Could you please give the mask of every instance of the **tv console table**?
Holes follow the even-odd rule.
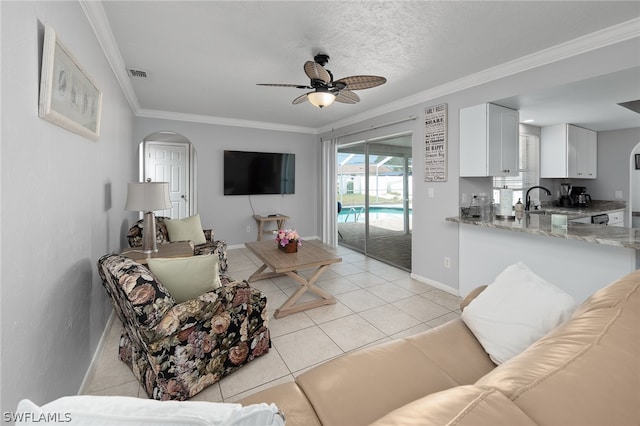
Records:
[[[253,218],[256,222],[258,230],[257,241],[263,241],[263,234],[267,233],[271,233],[275,230],[265,230],[265,223],[276,222],[277,230],[283,229],[285,221],[290,218],[284,215],[278,214],[274,215],[263,216],[261,215],[253,215]]]

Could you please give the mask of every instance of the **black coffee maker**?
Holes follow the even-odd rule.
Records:
[[[571,207],[573,206],[573,202],[570,195],[572,190],[572,187],[570,183],[563,183],[562,185],[561,183],[560,193],[561,195],[559,200],[558,201],[558,205],[561,207]]]
[[[574,206],[581,207],[587,207],[591,201],[591,196],[587,192],[586,187],[573,186],[571,192],[571,198]]]

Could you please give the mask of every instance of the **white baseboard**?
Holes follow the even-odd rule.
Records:
[[[227,246],[227,248],[228,250],[233,249],[245,248],[244,244],[234,244],[236,245],[231,245]]]
[[[115,312],[112,310],[101,336],[88,368],[86,372],[80,387],[78,391],[78,395],[84,395],[88,382],[90,381],[97,364],[99,358],[103,351],[109,330],[110,330],[111,326],[115,319]]]
[[[443,283],[423,277],[417,274],[411,273],[410,276],[411,278],[421,282],[429,285],[438,289],[459,297],[460,297],[459,289],[452,288],[452,287]]]

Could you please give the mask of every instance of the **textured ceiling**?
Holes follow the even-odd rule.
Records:
[[[106,31],[98,35],[107,51],[115,52],[123,66],[149,72],[146,80],[130,79],[129,83],[139,115],[196,117],[266,123],[310,129],[319,129],[366,113],[427,90],[640,16],[640,2],[585,1],[509,1],[505,2],[453,1],[169,1],[102,1],[104,10],[91,6],[95,16],[103,13]],[[291,101],[305,91],[299,89],[255,86],[259,83],[310,83],[302,70],[304,62],[321,52],[330,55],[329,68],[336,78],[360,74],[380,75],[389,79],[385,85],[357,92],[362,100],[357,105],[335,104],[320,110],[307,103],[292,106]]]

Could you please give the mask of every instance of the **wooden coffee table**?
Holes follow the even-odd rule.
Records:
[[[279,308],[274,312],[274,318],[279,318],[308,309],[330,304],[335,304],[336,300],[333,296],[313,284],[331,264],[340,263],[342,259],[316,245],[306,242],[299,246],[297,253],[287,253],[277,247],[275,241],[245,242],[246,247],[264,263],[254,274],[249,277],[248,282],[252,282],[277,276],[286,275],[295,280],[301,287]],[[296,304],[297,300],[308,290],[321,297],[322,299]],[[309,268],[317,268],[309,280],[297,271]],[[272,272],[264,272],[268,267]]]

